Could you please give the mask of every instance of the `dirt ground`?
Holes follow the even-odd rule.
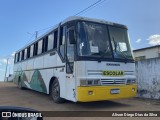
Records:
[[[68,101],[62,104],[57,104],[52,101],[49,97],[48,95],[37,92],[31,90],[25,89],[27,90],[20,90],[15,84],[11,83],[5,83],[1,82],[0,85],[0,106],[18,106],[30,108],[35,109],[39,111],[160,111],[160,101],[156,100],[151,100],[135,98],[119,100],[105,101],[98,102],[80,103],[76,103]],[[127,119],[123,117],[109,117],[105,118],[99,117],[73,117],[72,118],[68,117],[67,118],[61,117],[55,117],[53,118],[44,118],[47,119],[53,120],[58,119],[56,120],[64,119],[73,120],[71,119],[80,120],[100,120],[116,119],[118,120],[123,119]],[[153,119],[153,118],[146,118],[144,117],[139,119],[149,119],[147,120]],[[138,119],[136,118],[127,118],[130,119]],[[159,118],[153,117],[158,120]]]

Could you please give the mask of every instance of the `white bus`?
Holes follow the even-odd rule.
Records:
[[[16,52],[15,56],[14,75],[14,82],[21,88],[26,88],[41,92],[48,94],[52,97],[54,102],[59,103],[63,102],[65,100],[69,100],[75,102],[82,102],[97,101],[118,99],[135,97],[137,90],[136,78],[135,73],[135,65],[126,26],[120,24],[109,22],[102,20],[80,17],[74,16],[66,19],[62,22],[57,25],[52,29],[32,42]]]

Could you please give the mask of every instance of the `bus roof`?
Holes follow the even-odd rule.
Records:
[[[78,20],[87,21],[100,23],[105,24],[116,26],[117,26],[128,29],[126,25],[125,27],[125,25],[116,23],[103,20],[99,19],[85,17],[75,16],[71,16],[67,18],[61,22],[59,23],[62,25],[70,21]],[[56,24],[55,26],[40,36],[31,42],[26,45],[22,48],[15,52],[17,53],[29,46],[36,42],[37,41],[41,39],[48,34],[54,30],[57,29],[59,24]]]
[[[85,17],[76,16],[72,16],[65,19],[65,20],[61,22],[61,24],[65,24],[67,22],[75,20],[81,20],[93,22],[96,22],[104,24],[113,25],[122,27],[127,29],[127,25],[126,27],[125,25],[112,22],[100,19],[91,18]]]

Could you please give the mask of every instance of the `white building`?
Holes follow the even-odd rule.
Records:
[[[11,74],[9,74],[9,76],[5,78],[5,82],[12,82],[13,80],[13,75]]]
[[[157,46],[153,46],[139,49],[133,50],[133,53],[136,61],[138,61],[152,58],[156,58],[160,57],[160,45],[155,45]]]
[[[135,61],[136,75],[137,79],[138,89],[137,97],[145,98],[156,99],[160,99],[160,65],[160,45],[155,45],[157,46],[148,47],[135,50],[133,50],[133,52],[136,62]]]

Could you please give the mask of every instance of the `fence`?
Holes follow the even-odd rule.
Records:
[[[136,73],[138,85],[138,90],[137,97],[146,98],[156,99],[160,99],[160,58],[155,58],[153,59],[149,59],[141,61],[137,61],[136,64]]]

